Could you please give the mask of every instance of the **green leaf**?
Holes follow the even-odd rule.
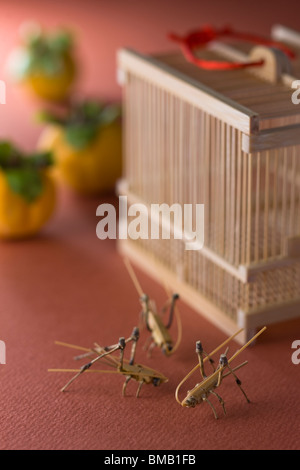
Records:
[[[6,174],[7,180],[11,190],[23,197],[28,203],[31,203],[41,195],[43,189],[43,185],[41,176],[39,172],[35,169],[29,168],[18,168],[14,169],[10,169],[6,170]]]
[[[43,72],[49,76],[53,76],[61,72],[64,66],[64,57],[66,53],[72,49],[73,43],[72,35],[68,31],[60,30],[51,35],[43,33],[36,34],[32,36],[30,34],[25,42],[24,48],[27,54],[27,58],[26,63],[20,71],[22,77],[30,75],[33,73],[38,73]]]
[[[19,165],[20,161],[22,157],[20,152],[8,141],[0,141],[0,167],[5,168],[9,166],[14,166]]]
[[[69,32],[65,31],[60,31],[62,32],[59,32],[54,36],[48,38],[48,44],[50,48],[54,51],[59,52],[64,52],[68,51],[71,47],[73,42],[72,37],[72,36]]]
[[[85,120],[96,120],[100,114],[103,108],[103,104],[98,102],[89,101],[85,101],[79,105],[78,110],[82,116]]]
[[[40,170],[53,164],[52,152],[39,152],[27,155],[28,156],[23,155],[13,144],[8,141],[0,141],[0,167],[7,179],[7,181],[11,190],[20,195],[29,203],[39,197],[43,189],[42,179]]]
[[[27,158],[29,165],[32,165],[32,168],[40,169],[54,165],[54,161],[53,157],[52,152],[48,151],[45,152],[35,153],[32,155],[28,155]]]
[[[58,115],[45,111],[39,114],[40,121],[48,122],[60,125],[64,128],[65,133],[65,137],[69,144],[79,151],[89,145],[97,135],[100,129],[104,126],[109,125],[118,119],[121,115],[121,106],[117,104],[110,104],[106,105],[98,101],[87,100],[79,103],[73,103],[68,112],[63,118]]]
[[[65,123],[64,119],[61,118],[50,112],[46,110],[42,110],[44,111],[40,111],[36,114],[36,118],[39,122],[43,122],[53,124],[64,125]]]
[[[103,109],[100,115],[99,116],[99,123],[102,125],[108,125],[117,120],[121,115],[121,107],[118,105],[108,105],[103,108]]]
[[[72,124],[68,125],[65,130],[65,136],[67,141],[76,149],[80,150],[84,148],[97,136],[98,126],[93,123],[91,124]]]
[[[9,141],[1,141],[0,144],[0,158],[7,159],[13,152],[14,147],[12,145]]]

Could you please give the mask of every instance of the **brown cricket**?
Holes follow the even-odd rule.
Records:
[[[229,338],[209,354],[205,353],[205,352],[200,341],[196,341],[196,351],[199,363],[186,375],[176,388],[175,397],[177,401],[181,406],[191,408],[203,403],[208,403],[212,410],[216,419],[218,418],[214,405],[209,399],[211,395],[214,395],[220,403],[223,409],[224,414],[226,414],[225,403],[221,396],[214,390],[219,388],[224,378],[231,375],[235,378],[235,381],[241,391],[248,402],[251,402],[242,387],[241,381],[234,372],[248,363],[246,361],[232,369],[230,365],[233,360],[248,346],[260,335],[267,329],[264,327],[243,346],[229,359],[227,359],[228,347],[223,355],[221,354],[217,368],[215,370],[211,356],[217,352],[236,336],[244,330],[242,328]],[[178,396],[180,388],[186,381],[199,367],[201,374],[203,380],[195,385],[187,394],[181,402]],[[204,367],[204,364],[208,359],[214,370],[213,374],[206,375]]]
[[[136,395],[138,397],[143,384],[152,384],[156,386],[168,381],[167,377],[153,369],[143,365],[134,363],[137,342],[139,338],[139,329],[135,326],[130,337],[126,339],[123,337],[119,338],[118,343],[104,348],[95,343],[94,347],[90,349],[72,345],[67,343],[55,342],[57,344],[71,348],[85,351],[84,354],[75,357],[76,361],[92,355],[96,355],[96,357],[84,365],[79,369],[49,369],[49,372],[74,372],[76,373],[66,384],[61,390],[63,392],[81,375],[85,372],[104,373],[108,373],[119,374],[125,376],[125,380],[122,391],[124,397],[128,382],[132,379],[136,380],[139,384]],[[90,369],[94,364],[101,360],[116,370],[106,370]],[[125,347],[129,342],[133,342],[129,361],[124,358]],[[120,349],[120,359],[112,354]]]
[[[169,298],[162,309],[163,314],[169,307],[169,317],[166,324],[163,323],[162,317],[158,312],[156,308],[155,303],[143,290],[129,261],[126,257],[124,261],[126,267],[139,295],[139,299],[142,306],[141,318],[143,323],[146,327],[150,334],[145,344],[144,349],[148,350],[148,356],[150,357],[153,348],[158,347],[167,356],[169,356],[177,350],[181,341],[182,331],[180,315],[176,306],[176,302],[180,296],[176,293],[171,294],[166,286],[164,286]],[[173,322],[174,314],[175,314],[177,325],[177,339],[175,343],[169,331]]]

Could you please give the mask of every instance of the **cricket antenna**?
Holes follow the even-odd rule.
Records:
[[[123,260],[128,272],[131,279],[138,293],[140,298],[144,295],[144,293],[140,284],[138,280],[130,262],[128,258],[124,258]]]

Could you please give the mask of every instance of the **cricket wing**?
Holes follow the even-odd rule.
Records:
[[[131,364],[126,364],[120,372],[124,375],[129,375],[137,380],[139,380],[139,378],[144,378],[147,382],[147,378],[150,382],[152,378],[157,378],[161,380],[161,382],[167,382],[168,378],[166,377],[161,373],[160,372],[148,367],[141,364],[129,365]]]

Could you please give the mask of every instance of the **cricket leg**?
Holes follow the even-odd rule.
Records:
[[[145,324],[145,319],[144,310],[142,309],[139,315],[139,323],[138,321],[139,329],[142,330],[144,328]]]
[[[70,380],[61,390],[63,392],[81,375],[87,370],[96,362],[106,356],[114,352],[119,349],[121,349],[121,364],[123,367],[123,360],[124,348],[126,344],[124,338],[120,338],[119,343],[111,349],[103,354],[100,355],[95,358],[88,363],[82,366],[77,374],[72,378]]]
[[[124,381],[122,392],[122,396],[125,397],[125,394],[127,385],[131,378],[131,376],[126,376],[125,383]]]
[[[202,345],[201,341],[196,341],[196,355],[197,353],[200,369],[200,371],[203,378],[205,378],[207,377],[204,370],[203,354],[204,354]]]
[[[74,360],[78,361],[87,357],[94,355],[95,353],[94,351],[90,351],[88,352],[87,352],[83,354],[75,356],[74,355]]]
[[[84,372],[91,367],[92,364],[90,363],[87,364],[81,367],[80,371],[68,381],[66,385],[61,389],[61,392],[64,392],[73,382],[74,381]]]
[[[151,329],[149,325],[149,297],[145,294],[143,294],[143,295],[140,300],[141,300],[143,310],[142,315],[147,328],[147,330],[151,332]]]
[[[231,374],[234,376],[236,383],[245,397],[248,403],[250,403],[250,401],[246,394],[241,385],[242,383],[238,377],[236,375],[231,367],[227,364],[227,366]]]
[[[167,330],[168,329],[171,327],[173,320],[175,306],[176,302],[179,298],[179,294],[175,293],[172,296],[170,304],[170,309],[168,322],[166,326]]]
[[[216,396],[220,403],[223,409],[224,415],[226,415],[225,403],[221,396],[216,393],[216,392],[211,390],[210,393]]]
[[[131,365],[135,364],[134,363],[134,361],[135,355],[137,342],[139,338],[139,329],[135,327],[133,331],[130,339],[133,341],[129,363]]]
[[[156,345],[157,344],[153,341],[150,345],[148,349],[147,357],[150,358],[152,354],[152,351]]]
[[[126,344],[124,336],[119,339],[118,347],[119,345],[118,349],[120,349],[120,370],[123,370],[123,365],[124,351]]]
[[[136,395],[137,399],[139,396],[139,394],[142,386],[144,382],[142,379],[139,383],[139,384]]]
[[[146,340],[143,346],[143,350],[146,351],[148,350],[150,343],[152,339],[151,334]]]
[[[214,361],[210,356],[209,354],[204,351],[205,356],[207,357],[209,362],[211,365],[214,372],[216,371],[216,369],[214,365]]]
[[[218,417],[215,409],[213,405],[207,397],[203,398],[203,400],[209,404],[214,414],[216,420],[217,418],[218,420]]]
[[[196,352],[198,356],[199,363],[201,374],[203,378],[207,377],[204,370],[204,361],[203,357],[206,356],[208,359],[212,367],[214,372],[215,372],[214,362],[212,358],[210,358],[209,354],[206,353],[203,349],[201,341],[197,341],[196,344]]]

